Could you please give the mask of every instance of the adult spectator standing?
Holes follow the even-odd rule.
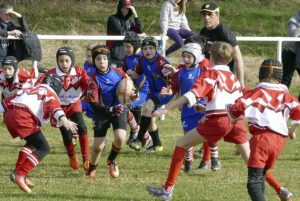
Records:
[[[132,0],[119,0],[116,13],[108,18],[107,27],[107,35],[124,35],[129,31],[133,31],[139,34],[144,32],[142,23],[138,16],[134,6],[133,5]],[[125,56],[125,53],[123,45],[123,41],[107,41],[106,44],[111,53],[110,55],[111,59],[111,63],[116,65],[116,66],[120,67],[123,60]],[[130,18],[132,15],[134,18],[134,22],[131,21]]]
[[[185,14],[186,10],[186,0],[166,0],[162,5],[160,13],[160,25],[162,33],[163,36],[167,36],[174,41],[176,42],[166,50],[166,56],[177,50],[182,47],[183,47],[184,43],[184,39],[185,39],[194,35],[196,35],[196,33],[192,32],[189,26],[188,21]]]
[[[282,57],[283,71],[282,84],[287,85],[285,86],[290,87],[294,71],[297,70],[297,71],[300,76],[300,61],[299,63],[300,57],[300,42],[286,42],[283,46]],[[300,37],[300,9],[296,14],[289,19],[288,24],[288,37]],[[298,99],[300,100],[300,93]]]
[[[201,13],[203,21],[205,27],[200,30],[200,35],[205,37],[206,39],[204,51],[206,58],[210,59],[210,53],[211,47],[213,43],[219,41],[226,42],[233,46],[234,52],[233,61],[229,63],[230,71],[236,71],[237,77],[244,88],[244,66],[241,52],[234,35],[227,27],[220,23],[220,13],[219,8],[216,4],[211,2],[212,3],[206,3],[202,5],[201,9]]]
[[[0,36],[3,37],[0,41],[0,62],[1,64],[4,58],[4,57],[11,53],[9,53],[9,46],[13,43],[9,42],[6,38],[9,36],[21,37],[22,32],[27,32],[28,30],[28,26],[23,16],[19,13],[13,10],[13,8],[10,4],[6,3],[2,3],[0,6]],[[18,20],[20,26],[19,27],[15,25],[12,21],[12,16],[17,16]]]

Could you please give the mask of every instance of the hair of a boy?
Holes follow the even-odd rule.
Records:
[[[1,13],[9,9],[13,9],[12,5],[11,5],[8,3],[2,3],[0,6],[0,13]]]
[[[228,64],[232,59],[234,54],[234,50],[232,46],[229,44],[225,42],[217,42],[213,44],[211,52],[211,56],[213,57],[213,60],[215,64]]]

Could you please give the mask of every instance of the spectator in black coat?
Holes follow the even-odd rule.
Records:
[[[0,5],[0,36],[4,38],[0,38],[0,62],[1,64],[4,58],[5,57],[10,54],[10,46],[12,47],[15,41],[11,40],[12,41],[8,41],[6,38],[9,36],[21,37],[22,32],[27,32],[28,30],[28,26],[23,16],[19,13],[13,10],[13,8],[10,4],[6,3],[4,3]],[[12,21],[12,16],[17,16],[18,20],[20,26],[16,26]]]
[[[143,33],[144,32],[142,23],[138,17],[137,13],[134,6],[133,5],[132,0],[119,0],[116,14],[109,16],[107,24],[107,35],[124,35],[129,31],[133,31],[139,34]],[[119,68],[125,56],[125,54],[123,46],[123,41],[107,41],[106,44],[107,46],[111,52],[111,63],[117,65]],[[134,18],[134,22],[129,19],[132,15]]]

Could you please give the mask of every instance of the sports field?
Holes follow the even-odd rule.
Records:
[[[135,152],[126,146],[117,159],[120,170],[120,177],[112,180],[108,174],[105,162],[110,149],[112,136],[111,131],[108,137],[107,148],[101,158],[95,178],[88,179],[83,176],[83,169],[76,171],[72,170],[68,165],[68,160],[64,150],[60,133],[55,129],[45,126],[43,130],[51,148],[50,152],[36,169],[32,171],[31,177],[35,184],[32,194],[26,194],[10,181],[9,176],[14,167],[20,146],[25,142],[17,140],[12,140],[2,122],[0,128],[1,137],[0,144],[0,200],[95,200],[130,200],[137,201],[154,199],[145,190],[146,185],[159,185],[163,183],[166,177],[172,152],[176,141],[182,134],[179,119],[178,112],[174,111],[168,115],[165,121],[159,121],[159,126],[164,146],[164,151],[159,153],[147,154],[140,152]],[[209,201],[221,200],[226,201],[245,201],[249,200],[246,188],[246,180],[247,170],[240,157],[236,155],[233,145],[222,142],[219,145],[219,153],[222,164],[222,168],[219,172],[201,171],[197,169],[199,159],[195,159],[194,170],[189,174],[181,173],[176,187],[174,191],[174,200]],[[294,200],[300,200],[300,184],[299,167],[300,163],[299,150],[300,142],[298,139],[294,141],[289,140],[283,153],[277,163],[274,173],[282,183],[286,187],[294,194]],[[273,190],[267,185],[266,192],[267,200],[272,201],[279,200]],[[92,136],[92,126],[91,121],[87,120],[90,136]]]

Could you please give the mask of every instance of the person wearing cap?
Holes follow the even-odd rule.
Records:
[[[282,84],[286,85],[289,88],[291,84],[292,78],[295,71],[296,70],[299,76],[300,74],[300,42],[293,42],[289,41],[291,42],[285,42],[283,45],[282,57],[283,71]],[[288,24],[288,37],[300,37],[300,9],[296,14],[289,19]],[[299,93],[298,99],[300,100],[300,95]]]
[[[4,38],[0,40],[0,62],[1,64],[5,56],[10,55],[11,55],[11,51],[9,47],[15,42],[13,41],[8,41],[6,38],[9,36],[20,37],[22,33],[22,32],[26,32],[30,30],[29,29],[24,17],[19,13],[13,10],[13,8],[10,4],[6,3],[2,3],[0,6],[0,36]],[[20,26],[19,27],[15,25],[12,21],[12,16],[17,16],[18,20]]]
[[[300,104],[297,99],[297,98],[290,94],[287,87],[285,85],[281,84],[283,71],[281,63],[274,59],[267,59],[262,62],[259,71],[259,84],[252,90],[247,91],[244,95],[236,100],[234,104],[230,104],[225,106],[232,123],[236,124],[238,122],[244,117],[248,118],[248,124],[250,133],[253,135],[250,141],[250,146],[251,150],[248,165],[248,170],[247,189],[252,201],[265,201],[264,190],[265,179],[266,173],[269,169],[273,168],[275,163],[285,146],[288,136],[293,140],[296,136],[295,132],[300,122]],[[286,188],[280,188],[278,194],[279,198],[283,201],[291,200],[292,195]],[[291,126],[286,125],[288,120],[291,120]]]
[[[233,33],[224,25],[220,23],[220,10],[218,6],[214,3],[206,3],[201,6],[201,10],[200,12],[203,20],[204,26],[200,31],[200,35],[205,37],[206,41],[204,51],[206,58],[210,58],[211,47],[213,43],[219,41],[226,42],[233,46],[234,52],[233,61],[228,64],[232,72],[236,71],[237,76],[243,88],[245,86],[244,79],[244,66],[241,52],[235,37]]]
[[[3,61],[2,64],[2,71],[0,74],[0,88],[2,88],[2,100],[7,97],[15,93],[21,89],[33,87],[36,80],[36,77],[38,77],[38,72],[36,69],[32,68],[31,70],[21,69],[18,68],[18,63],[17,59],[13,56],[6,56]]]
[[[84,119],[83,119],[81,103],[80,99],[84,91],[89,91],[92,93],[95,89],[92,88],[92,84],[89,77],[86,72],[82,67],[75,65],[75,54],[72,48],[68,47],[60,47],[57,51],[56,56],[57,66],[51,69],[37,80],[37,83],[41,83],[44,78],[45,77],[50,74],[55,74],[61,77],[63,87],[58,96],[60,99],[61,105],[68,118],[75,122],[78,126],[78,130],[75,134],[69,131],[62,127],[60,129],[65,147],[69,158],[69,164],[72,169],[77,170],[80,166],[78,161],[75,147],[72,141],[73,135],[78,135],[80,146],[81,151],[83,168],[87,170],[89,163],[89,141],[87,129]]]
[[[120,0],[118,1],[117,12],[113,15],[109,16],[107,24],[107,35],[115,35],[120,36],[124,35],[129,31],[133,31],[139,34],[143,33],[144,31],[143,25],[137,14],[136,10],[133,4],[132,0]],[[124,49],[122,41],[114,41],[108,40],[107,42],[106,40],[106,45],[110,51],[111,63],[115,66],[120,67],[125,55]],[[134,20],[134,23],[133,21],[129,19],[133,16]]]
[[[173,52],[184,46],[184,39],[188,38],[194,35],[196,35],[196,33],[192,32],[189,26],[188,21],[185,14],[186,10],[186,0],[167,0],[162,4],[160,14],[160,23],[161,31],[163,36],[167,36],[176,43],[172,44],[166,51],[166,56],[167,56]]]
[[[107,47],[103,45],[97,45],[91,50],[93,64],[96,70],[92,77],[93,82],[96,86],[95,93],[87,94],[87,100],[91,105],[94,111],[94,141],[91,154],[89,167],[85,173],[85,177],[94,177],[96,173],[96,169],[102,152],[105,146],[107,132],[111,125],[113,126],[114,139],[112,143],[111,150],[106,161],[109,175],[113,178],[119,177],[119,168],[116,159],[125,144],[126,136],[128,109],[120,103],[117,97],[117,92],[116,90],[117,86],[122,79],[128,77],[122,69],[116,68],[110,66],[110,53]]]
[[[160,96],[161,88],[166,87],[170,84],[172,72],[169,63],[165,57],[161,56],[158,52],[158,41],[152,36],[148,36],[143,40],[141,45],[142,49],[143,56],[139,60],[134,70],[128,70],[127,73],[132,79],[136,79],[140,75],[145,74],[146,78],[149,83],[149,92],[146,103],[143,106],[142,110],[142,114],[139,133],[136,139],[129,142],[129,146],[133,149],[138,151],[142,149],[142,148],[146,148],[146,153],[157,152],[163,151],[163,147],[159,135],[159,131],[156,123],[156,119],[151,117],[152,112],[157,108],[169,102],[174,96],[170,95]],[[151,141],[149,138],[145,138],[147,131],[148,131],[152,139],[153,144],[150,146]]]

